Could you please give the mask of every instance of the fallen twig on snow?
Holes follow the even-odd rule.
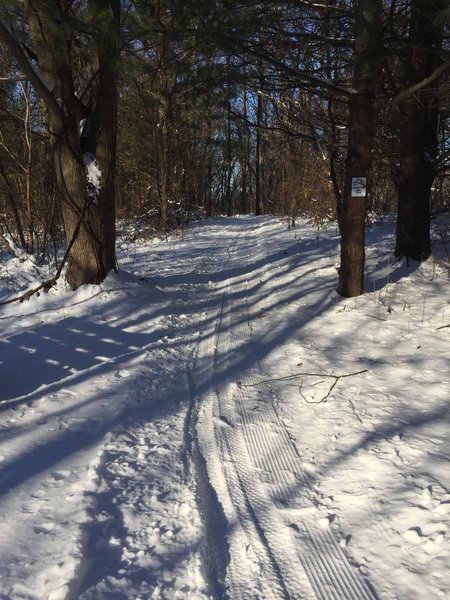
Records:
[[[355,376],[366,372],[369,370],[365,369],[357,372],[339,375],[316,373],[299,373],[278,378],[267,379],[250,384],[245,384],[238,382],[238,387],[254,387],[258,385],[292,379],[299,377],[313,377],[332,378],[334,381],[325,396],[319,400],[312,401],[307,399],[302,392],[302,382],[299,387],[299,392],[302,398],[309,404],[317,404],[325,402],[340,379]]]
[[[307,399],[302,392],[302,383],[299,387],[299,392],[302,398],[309,404],[317,404],[325,402],[340,379],[344,378],[358,375],[368,371],[367,369],[353,373],[340,375],[320,375],[323,377],[334,378],[335,381],[332,384],[326,395],[321,398],[320,400],[316,400],[312,401]]]
[[[299,373],[286,376],[278,378],[273,378],[259,381],[254,383],[248,384],[237,382],[239,387],[254,387],[258,385],[292,379],[294,378],[307,376],[314,377],[321,377],[334,378],[338,380],[342,378],[354,376],[367,372],[369,370],[365,369],[358,372],[340,375],[336,375],[319,373]]]

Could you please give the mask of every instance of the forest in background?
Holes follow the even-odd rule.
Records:
[[[355,296],[363,292],[364,258],[364,227],[367,219],[397,213],[396,255],[423,261],[430,255],[430,216],[450,209],[449,130],[450,9],[447,0],[359,0],[267,2],[140,0],[15,0],[2,2],[0,13],[0,248],[11,252],[19,248],[43,260],[54,257],[63,243],[67,243],[67,281],[74,288],[85,283],[99,283],[115,265],[115,218],[136,222],[136,231],[167,231],[184,223],[194,214],[276,213],[288,216],[293,225],[299,215],[318,223],[337,218],[341,234],[341,262],[338,290],[342,296]],[[351,182],[360,177],[367,180],[367,195],[354,195]]]

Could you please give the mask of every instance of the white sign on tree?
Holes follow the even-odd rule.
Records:
[[[366,192],[367,180],[365,177],[356,177],[352,178],[352,183],[351,196],[354,197],[364,197],[366,196]]]

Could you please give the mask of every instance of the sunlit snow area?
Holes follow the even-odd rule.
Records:
[[[61,278],[52,290],[0,307],[0,598],[7,600],[120,599],[327,599],[434,600],[450,598],[450,285],[448,256],[438,224],[434,224],[435,253],[423,264],[393,260],[394,223],[388,219],[367,229],[366,295],[348,300],[336,295],[339,239],[336,223],[319,228],[305,221],[289,229],[286,220],[266,216],[207,219],[165,238],[144,239],[122,225],[117,245],[119,272],[110,274],[103,284],[71,291]],[[18,295],[54,273],[23,254],[20,259],[0,257],[0,302]]]

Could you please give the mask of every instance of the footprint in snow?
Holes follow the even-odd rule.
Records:
[[[55,528],[55,523],[53,522],[49,522],[33,527],[33,529],[36,534],[47,534],[54,530]]]
[[[339,545],[344,548],[348,546],[350,543],[352,538],[352,534],[348,534],[339,541]]]
[[[304,462],[302,466],[307,475],[315,475],[317,470],[317,468],[315,464],[308,462]]]
[[[428,538],[423,546],[425,551],[429,554],[435,554],[439,553],[442,549],[442,544],[446,537],[444,531],[440,531],[433,537]]]
[[[21,506],[22,512],[28,514],[34,514],[38,513],[47,518],[51,519],[52,517],[48,509],[49,503],[48,492],[42,489],[37,489],[30,494],[30,500],[25,501]]]
[[[68,470],[58,470],[60,471],[55,471],[51,473],[51,477],[41,484],[43,488],[47,489],[52,488],[58,488],[64,485],[65,481],[69,480],[72,475],[72,472]],[[41,494],[44,495],[44,492]]]
[[[23,503],[21,506],[22,513],[27,514],[34,514],[38,513],[44,516],[49,516],[50,513],[45,510],[45,505],[42,505],[43,502],[47,502],[47,500],[41,500],[41,502],[37,501],[31,501]]]
[[[327,527],[336,520],[336,515],[334,514],[330,514],[325,517],[320,518],[318,522],[321,527],[325,528]]]
[[[171,452],[170,448],[168,444],[156,445],[154,444],[153,446],[149,447],[149,454],[153,453],[162,454],[168,454]]]
[[[423,489],[423,490],[421,494],[421,499],[422,503],[428,506],[430,506],[432,502],[433,498],[433,493],[432,486],[430,485]]]
[[[122,369],[118,371],[115,373],[116,378],[126,378],[130,376],[131,374],[132,373],[128,370],[126,369]]]
[[[450,500],[445,500],[439,503],[435,508],[436,512],[441,515],[445,515],[450,514]]]
[[[419,527],[412,527],[404,532],[403,534],[403,538],[407,541],[413,544],[419,544],[421,543],[423,538],[423,534],[421,528]]]
[[[55,471],[51,474],[53,479],[56,481],[59,481],[66,480],[71,476],[71,472],[68,470],[62,470],[58,471]]]
[[[178,516],[183,517],[187,517],[192,512],[192,508],[190,504],[186,502],[181,502],[183,503],[175,503],[174,508],[175,511]]]

